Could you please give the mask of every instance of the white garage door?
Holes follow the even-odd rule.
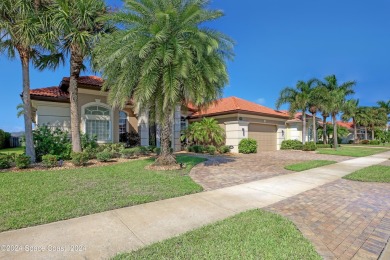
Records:
[[[255,139],[257,141],[258,147],[258,152],[265,151],[276,151],[277,149],[277,130],[276,126],[272,125],[268,125],[251,123],[249,125],[248,134],[249,138]]]

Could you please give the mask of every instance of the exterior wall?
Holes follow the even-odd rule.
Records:
[[[43,101],[33,101],[33,106],[37,108],[36,115],[36,121],[35,119],[37,125],[47,125],[50,127],[60,128],[66,131],[70,132],[70,107],[68,103],[59,103]]]
[[[141,140],[141,146],[149,146],[149,111],[146,111],[144,110],[139,113],[138,122],[138,132],[140,136]]]
[[[284,125],[278,125],[277,128],[277,150],[280,150],[281,144],[284,140],[288,140],[286,138],[287,131],[287,127]]]
[[[248,138],[248,128],[249,122],[241,121],[231,121],[229,122],[225,122],[226,128],[226,145],[233,147],[231,150],[234,153],[238,153],[238,148],[239,142],[243,139]]]

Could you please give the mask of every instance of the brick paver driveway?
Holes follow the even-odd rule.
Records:
[[[190,175],[193,180],[203,186],[204,190],[212,190],[236,185],[250,182],[273,177],[280,175],[291,173],[291,171],[285,170],[283,166],[310,160],[332,160],[338,162],[351,159],[351,157],[328,155],[321,155],[314,152],[292,151],[280,150],[282,151],[268,152],[262,152],[257,154],[228,156],[222,157],[209,157],[209,161],[206,162],[197,166],[191,171]]]
[[[377,259],[381,253],[390,237],[390,184],[386,183],[365,183],[346,180],[339,180],[311,190],[269,206],[267,209],[285,216],[294,222],[306,237],[311,240],[320,254],[326,259]]]

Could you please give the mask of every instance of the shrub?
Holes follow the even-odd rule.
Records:
[[[303,146],[302,150],[305,151],[315,151],[317,148],[316,144],[313,142],[306,142]]]
[[[55,155],[51,155],[50,154],[42,156],[42,162],[45,167],[50,168],[58,166],[58,157]]]
[[[158,155],[161,153],[161,148],[157,147],[153,149],[153,152]]]
[[[230,147],[226,145],[219,147],[219,149],[218,149],[221,154],[229,153],[230,151]]]
[[[97,140],[97,136],[96,135],[90,136],[87,134],[81,134],[81,145],[83,150],[87,149],[88,148],[97,148],[98,146]]]
[[[110,144],[105,144],[99,147],[98,152],[106,152],[111,153],[111,156],[115,158],[119,158],[121,155],[121,151],[126,148],[125,147],[124,144],[120,143],[114,143]]]
[[[253,139],[249,138],[245,139],[243,139],[240,141],[238,149],[239,149],[239,153],[248,154],[252,153],[256,153],[257,151],[257,141]]]
[[[181,140],[183,141],[187,140],[190,143],[194,143],[204,145],[214,145],[218,146],[223,144],[225,140],[225,130],[219,125],[218,121],[213,118],[203,118],[201,121],[190,124],[187,129],[182,132]]]
[[[284,150],[302,150],[303,146],[302,142],[298,140],[284,140],[283,142],[282,140],[281,149]]]
[[[146,147],[147,152],[149,153],[153,153],[156,148],[156,146],[151,146],[153,145]]]
[[[0,155],[0,169],[6,169],[11,167],[11,160],[9,156],[7,155]]]
[[[119,138],[119,140],[121,143],[125,143],[127,147],[132,147],[139,146],[141,140],[139,134],[133,131],[132,132],[126,133],[121,134]]]
[[[89,159],[95,159],[96,157],[97,151],[98,153],[98,148],[94,148],[89,146],[85,148],[84,147],[83,152],[85,152],[87,154]]]
[[[85,166],[87,163],[89,159],[89,155],[88,154],[84,152],[79,152],[81,153],[72,153],[71,155],[72,159],[72,163],[76,166]]]
[[[15,162],[17,168],[22,169],[28,168],[31,163],[31,158],[29,156],[22,154],[21,154],[17,156]]]
[[[324,144],[324,141],[317,141],[316,145],[317,143],[317,145],[320,144]]]
[[[372,145],[380,145],[380,141],[378,140],[370,140],[369,144]]]
[[[121,157],[126,159],[130,159],[130,158],[134,157],[135,153],[135,152],[134,148],[126,148],[128,149],[123,149],[121,152]]]
[[[370,141],[368,140],[363,140],[359,143],[366,145],[370,143]]]
[[[5,133],[4,131],[0,129],[0,149],[6,148],[5,147],[5,140],[6,138]]]
[[[205,151],[205,147],[200,145],[192,145],[194,146],[189,146],[188,149],[189,152],[199,153],[203,153]]]
[[[348,144],[353,144],[354,142],[354,140],[350,140],[349,139]]]
[[[48,127],[44,125],[39,127],[35,130],[33,132],[35,149],[37,160],[40,161],[42,160],[42,156],[46,154],[56,155],[60,159],[66,160],[71,158],[71,151],[72,147],[68,132],[62,130],[58,128],[54,129]]]
[[[214,155],[215,154],[217,150],[215,146],[211,145],[210,145],[206,147],[206,151],[211,155]]]
[[[97,153],[96,157],[98,161],[102,162],[106,162],[110,161],[112,157],[112,153],[107,151],[102,151],[104,152]]]

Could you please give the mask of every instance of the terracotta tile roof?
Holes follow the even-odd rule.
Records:
[[[54,98],[65,98],[65,99],[69,98],[69,94],[67,91],[63,91],[60,87],[56,86],[58,87],[49,87],[45,88],[33,89],[30,91],[30,95],[33,96],[47,97]]]
[[[349,122],[337,121],[337,123],[336,121],[337,125],[350,129],[353,129],[354,127],[354,126],[353,122]]]
[[[234,97],[230,97],[226,98],[223,98],[215,102],[205,109],[200,109],[189,117],[198,117],[215,115],[222,114],[226,114],[236,112],[240,112],[244,113],[247,112],[253,114],[265,115],[272,116],[287,118],[290,116],[283,112],[279,111],[248,101],[240,98]]]
[[[78,82],[79,84],[88,85],[98,86],[102,87],[104,82],[104,81],[101,77],[95,76],[80,76]],[[65,81],[68,85],[69,84],[70,78],[68,77],[64,77],[63,80],[64,83]]]

